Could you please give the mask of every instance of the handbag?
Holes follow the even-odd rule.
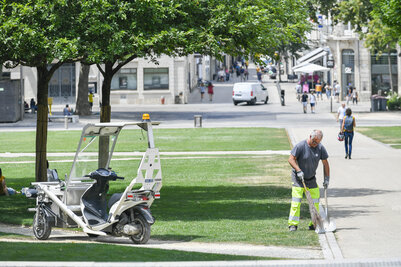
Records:
[[[338,141],[340,141],[340,142],[344,140],[344,133],[343,132],[339,132],[337,139],[338,137]]]

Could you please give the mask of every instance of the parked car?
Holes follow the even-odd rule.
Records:
[[[237,105],[238,103],[245,102],[252,105],[256,103],[257,102],[262,102],[266,105],[269,99],[267,88],[264,87],[263,84],[259,83],[241,82],[243,83],[235,83],[233,87],[233,90],[232,97],[234,105]]]

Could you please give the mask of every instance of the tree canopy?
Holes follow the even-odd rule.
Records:
[[[55,70],[65,61],[73,61],[78,55],[78,44],[79,37],[75,31],[74,19],[76,10],[76,6],[71,2],[61,0],[45,1],[47,0],[25,1],[10,1],[4,0],[0,2],[0,62],[6,62],[6,67],[13,67],[19,64],[27,66],[35,67],[37,71],[37,104],[38,108],[36,132],[36,168],[35,172],[36,180],[41,181],[46,180],[46,158],[48,99],[48,83]]]
[[[77,60],[87,64],[96,64],[103,75],[101,121],[108,122],[111,118],[110,95],[111,78],[120,68],[135,58],[142,57],[155,61],[159,55],[180,56],[197,53],[219,57],[224,53],[236,56],[247,56],[258,53],[273,56],[277,47],[302,42],[302,38],[309,29],[309,6],[302,0],[273,0],[269,1],[259,0],[161,0],[37,0],[33,1],[25,0],[18,1],[2,0],[0,4],[0,58],[2,62],[7,61],[33,67],[38,70],[38,94],[37,153],[37,179],[45,179],[46,142],[47,138],[47,87],[52,74],[63,62],[71,62]]]

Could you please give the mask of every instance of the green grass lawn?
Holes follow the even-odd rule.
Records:
[[[169,250],[146,248],[121,246],[117,245],[100,244],[66,243],[50,243],[4,242],[0,242],[0,257],[2,261],[87,261],[110,262],[135,261],[146,262],[150,261],[154,262],[163,261],[210,261],[233,260],[270,260],[273,258],[268,258],[245,256],[239,256],[219,254],[215,254]]]
[[[154,131],[155,142],[160,151],[230,151],[253,150],[286,150],[290,149],[287,136],[284,129],[267,128],[200,128],[174,129],[158,129],[155,126]],[[2,132],[0,135],[0,141],[2,152],[22,153],[35,152],[35,132],[30,132]],[[82,131],[67,130],[69,131],[49,131],[48,135],[47,152],[75,152]],[[140,130],[129,130],[121,131],[117,145],[116,151],[145,151],[147,147],[147,143],[143,137],[147,133]]]
[[[401,126],[393,126],[391,127],[360,127],[356,128],[357,131],[369,137],[378,141],[386,144],[390,144],[393,148],[401,149]]]
[[[155,201],[152,210],[157,222],[152,226],[152,238],[167,240],[175,240],[211,242],[241,242],[268,245],[293,246],[318,246],[318,238],[314,232],[306,230],[309,217],[306,200],[302,206],[302,217],[299,231],[292,233],[288,232],[287,223],[291,197],[290,182],[290,169],[287,162],[287,156],[273,155],[259,158],[229,157],[183,159],[162,159],[163,185],[161,192],[161,199]],[[26,212],[27,207],[34,207],[34,201],[19,195],[10,197],[2,197],[0,204],[0,221],[14,224],[31,225],[33,214]],[[34,163],[22,164],[15,164],[11,167],[6,166],[2,169],[6,175],[8,185],[18,190],[33,181],[34,169]],[[110,186],[110,194],[123,191],[125,187],[135,175],[139,160],[134,161],[132,167],[128,161],[114,160],[111,165],[122,176],[127,178],[123,181],[112,182]],[[59,174],[63,173],[69,169],[71,163],[55,162],[53,166],[59,170]]]
[[[302,204],[300,229],[294,233],[288,231],[287,223],[291,198],[290,168],[287,162],[288,156],[277,155],[259,156],[229,154],[229,155],[208,155],[162,156],[163,187],[161,191],[161,199],[155,201],[151,209],[157,221],[152,227],[152,238],[162,240],[245,243],[282,246],[319,247],[318,237],[314,232],[306,230],[310,219],[306,200]],[[22,238],[21,242],[1,244],[0,257],[4,260],[20,260],[21,250],[30,251],[23,260],[53,260],[124,261],[225,260],[262,259],[255,257],[241,257],[200,253],[180,252],[96,244],[49,244],[44,242],[37,244],[26,243]],[[289,150],[290,146],[285,131],[281,129],[257,128],[232,128],[210,129],[155,129],[156,146],[162,151],[219,151],[264,150]],[[34,157],[23,156],[19,158],[0,158],[1,166],[6,177],[8,186],[18,190],[29,185],[34,179]],[[34,207],[35,201],[20,195],[10,197],[1,197],[0,206],[0,222],[28,226],[32,224],[33,213],[27,212],[27,208]],[[116,156],[110,166],[120,175],[127,178],[123,181],[119,180],[111,183],[109,195],[122,191],[136,174],[140,161],[139,157],[134,157],[129,161],[123,160],[124,156]],[[1,133],[0,140],[5,152],[34,152],[34,132],[19,132],[17,133]],[[80,135],[79,131],[58,132],[49,132],[48,152],[74,152]],[[129,130],[121,133],[116,151],[144,151],[146,147],[141,131]],[[60,178],[70,171],[72,157],[48,157],[52,168],[57,168]],[[82,170],[88,173],[97,168],[97,162],[84,162]],[[113,254],[117,254],[116,258],[109,258]]]

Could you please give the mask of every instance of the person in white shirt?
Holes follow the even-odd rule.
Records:
[[[346,110],[346,106],[344,102],[342,102],[340,107],[338,108],[337,115],[337,123],[338,121],[340,126],[340,130],[341,132],[342,128],[343,119],[345,115]]]
[[[315,113],[316,97],[314,94],[314,93],[312,90],[310,97],[311,113]]]
[[[339,103],[339,97],[341,89],[341,87],[339,83],[336,82],[338,81],[334,81],[335,85],[334,86],[335,95],[337,98],[337,103]]]

